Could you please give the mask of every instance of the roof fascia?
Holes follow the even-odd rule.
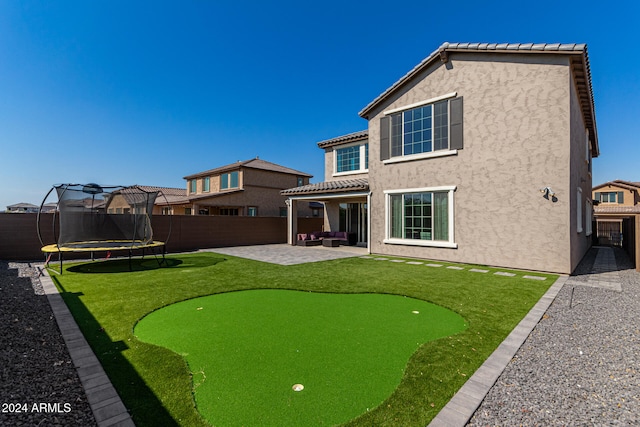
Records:
[[[617,187],[632,191],[636,191],[640,190],[640,187],[635,186],[627,184],[627,183],[616,181],[612,181],[593,187],[592,190],[593,191],[606,187]]]
[[[316,193],[312,193],[301,195],[292,195],[288,196],[289,199],[294,200],[307,200],[326,199],[360,197],[369,195],[369,190],[355,190],[351,192],[346,191],[342,190],[343,191],[330,192]]]
[[[339,145],[343,145],[368,140],[368,133],[366,134],[360,135],[349,138],[348,136],[343,137],[339,137],[328,140],[322,141],[317,143],[318,147],[322,149],[333,147]]]
[[[214,199],[223,197],[231,194],[235,194],[246,190],[242,189],[236,189],[224,192],[210,193],[204,194],[200,194],[193,196],[189,196],[188,198],[189,202],[205,200],[206,199]]]
[[[245,162],[240,162],[231,164],[217,168],[212,169],[194,174],[183,177],[186,180],[209,176],[217,175],[222,173],[235,170],[239,170],[243,167]]]

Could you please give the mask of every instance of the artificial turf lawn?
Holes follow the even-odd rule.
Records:
[[[537,274],[546,277],[545,281],[523,279],[528,272],[512,271],[516,277],[495,276],[496,269],[484,267],[489,273],[470,272],[474,266],[464,265],[462,271],[361,258],[352,258],[289,266],[283,266],[210,253],[198,253],[167,257],[167,268],[158,268],[154,260],[134,261],[132,273],[126,259],[66,267],[63,275],[51,273],[65,301],[138,426],[180,425],[189,426],[204,426],[208,424],[195,409],[192,387],[200,381],[196,374],[193,379],[184,358],[172,351],[136,340],[133,333],[135,324],[146,315],[164,306],[196,297],[233,291],[267,288],[340,293],[383,293],[401,295],[431,302],[456,312],[467,321],[468,328],[458,334],[429,342],[419,347],[409,359],[400,384],[382,404],[348,423],[354,426],[385,425],[394,426],[426,425],[535,304],[558,276]]]
[[[466,326],[462,317],[451,311],[425,301],[392,295],[374,294],[334,294],[279,290],[251,290],[202,297],[174,304],[154,312],[142,319],[135,328],[135,335],[141,340],[168,348],[184,356],[195,375],[195,397],[199,412],[213,425],[334,425],[348,421],[377,406],[390,395],[400,382],[407,361],[421,344],[459,332]],[[303,384],[304,390],[297,392],[291,388],[295,384]]]

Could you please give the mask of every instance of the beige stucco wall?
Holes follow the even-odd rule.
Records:
[[[518,268],[568,273],[572,270],[570,228],[571,201],[574,196],[569,176],[571,101],[570,71],[567,58],[559,55],[526,55],[458,54],[452,53],[447,64],[439,63],[424,71],[411,86],[402,88],[395,96],[372,112],[369,118],[369,180],[372,193],[371,208],[371,251],[377,253]],[[379,159],[379,122],[384,110],[401,107],[451,92],[464,97],[464,149],[458,151],[457,155],[384,165]],[[385,244],[385,190],[452,185],[457,187],[454,197],[455,249]],[[545,200],[538,189],[549,186],[557,193],[557,201]]]
[[[581,111],[580,103],[574,79],[571,74],[570,80],[571,134],[571,144],[570,171],[571,189],[573,193],[570,219],[571,217],[570,240],[571,270],[575,269],[591,245],[593,229],[589,234],[587,222],[594,216],[587,214],[587,209],[592,210],[592,205],[584,203],[591,200],[592,182],[592,177],[589,171],[588,161],[586,153],[586,147],[587,133]],[[578,214],[581,214],[582,229],[578,229]],[[578,210],[577,205],[579,201],[582,207]],[[578,187],[582,190],[578,197]]]

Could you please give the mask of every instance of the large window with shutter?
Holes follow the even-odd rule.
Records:
[[[456,97],[454,93],[412,105],[405,108],[386,111],[380,122],[381,160],[411,160],[416,158],[431,157],[439,155],[453,154],[456,150],[463,149],[462,130],[462,97]]]

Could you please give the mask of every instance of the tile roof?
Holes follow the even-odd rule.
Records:
[[[191,179],[209,175],[219,174],[227,171],[240,169],[241,168],[248,168],[264,170],[289,174],[306,177],[312,177],[312,175],[293,169],[270,162],[260,159],[258,157],[244,161],[240,161],[220,167],[197,173],[186,176],[183,179]]]
[[[626,189],[640,191],[640,182],[634,182],[619,180],[610,181],[593,187],[593,191],[606,187],[615,186]]]
[[[13,209],[24,208],[28,208],[32,209],[34,208],[38,209],[40,207],[39,206],[29,203],[22,202],[20,203],[19,203],[7,206],[7,208]]]
[[[597,216],[597,214],[640,214],[640,205],[630,206],[606,206],[598,205],[594,207],[594,212]]]
[[[367,118],[373,109],[392,94],[397,89],[410,80],[427,67],[438,61],[448,62],[448,52],[475,52],[498,53],[529,53],[534,54],[538,53],[574,55],[578,59],[570,61],[578,87],[578,94],[587,127],[594,140],[594,157],[599,156],[599,150],[596,125],[595,124],[595,110],[591,77],[590,67],[586,44],[536,43],[451,43],[445,42],[431,54],[372,101],[359,112],[360,117]]]
[[[284,190],[280,191],[282,195],[304,195],[319,194],[354,191],[367,191],[369,188],[368,179],[364,178],[359,179],[327,181]]]
[[[153,191],[158,191],[159,193],[156,199],[156,205],[162,205],[167,203],[171,204],[182,203],[188,203],[187,193],[185,188],[173,188],[167,187],[147,186],[139,185],[140,188],[146,191],[152,192]]]
[[[359,140],[363,140],[368,138],[368,130],[363,130],[361,131],[355,132],[345,135],[322,141],[317,143],[318,147],[325,148],[341,144],[358,141]]]

